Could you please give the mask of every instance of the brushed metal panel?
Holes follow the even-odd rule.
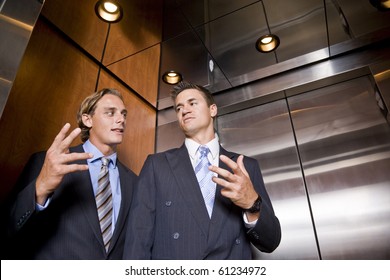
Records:
[[[271,77],[266,77],[262,79],[240,87],[236,87],[216,95],[215,98],[219,107],[228,107],[238,103],[246,102],[269,95],[273,95],[283,90],[287,90],[320,80],[351,71],[356,70],[382,62],[390,60],[389,43],[382,44],[373,49],[364,50],[357,52],[323,61],[294,70],[287,71]],[[283,63],[274,66],[276,73]],[[243,81],[232,81],[239,84]],[[250,79],[255,79],[255,76],[251,76]],[[274,97],[279,98],[279,94]],[[273,98],[270,96],[269,99]]]
[[[286,100],[280,100],[271,103],[225,115],[218,118],[218,132],[221,143],[225,148],[245,155],[255,157],[259,162],[266,186],[282,228],[282,239],[278,248],[271,254],[266,254],[255,250],[256,259],[318,259],[319,257],[313,229],[300,166],[294,140],[293,133],[287,107]]]
[[[390,61],[385,61],[381,63],[375,64],[370,67],[376,83],[380,96],[380,97],[376,98],[378,103],[384,103],[379,105],[382,109],[383,107],[382,111],[386,117],[389,123],[390,123]]]
[[[250,72],[260,68],[277,63],[274,53],[263,54],[257,51],[255,47],[255,42],[259,37],[268,33],[263,7],[261,2],[257,2],[233,13],[217,19],[205,25],[198,29],[201,38],[210,53],[228,78],[232,78]]]
[[[288,99],[300,153],[320,246],[321,254],[323,259],[390,259],[390,254],[390,175],[389,171],[390,161],[390,128],[378,107],[373,87],[368,77],[362,77],[292,97]]]
[[[303,0],[294,1],[274,0],[263,0],[271,32],[279,36],[281,41],[279,48],[275,52],[279,62],[287,60],[328,47],[326,22],[324,4],[323,0],[313,0],[309,1]]]
[[[331,46],[351,39],[352,36],[348,21],[345,17],[344,13],[337,1],[338,0],[325,0],[326,7],[327,25],[328,31],[329,45]]]
[[[238,1],[234,0],[214,0],[194,1],[178,0],[178,5],[189,22],[193,26],[197,26],[211,21],[228,14],[233,13],[247,6],[260,1],[256,0],[242,0]]]
[[[32,32],[36,21],[41,11],[42,5],[39,1],[21,0],[14,0],[12,1],[1,1],[0,6],[0,88],[0,119],[1,117],[11,88],[17,73],[18,69]]]
[[[183,75],[183,79],[189,81],[199,84],[204,85],[209,88],[212,87],[213,91],[225,89],[230,86],[225,78],[217,81],[217,83],[212,84],[209,67],[210,56],[207,50],[199,39],[197,33],[193,31],[190,31],[162,43],[161,50],[160,75],[167,71],[174,70],[179,72]],[[164,84],[160,78],[159,91],[159,99],[162,99],[164,103],[171,105],[170,98],[170,93],[172,89],[172,85]],[[213,71],[218,71],[218,66],[216,63]],[[159,100],[159,105],[159,109],[164,109],[160,107],[161,102]]]
[[[390,27],[390,17],[388,12],[382,12],[378,10],[370,4],[370,1],[364,0],[337,0],[338,3],[345,16],[346,21],[347,21],[351,31],[352,37],[358,37],[365,34],[388,27]]]

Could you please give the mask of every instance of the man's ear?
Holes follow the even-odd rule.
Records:
[[[92,126],[92,119],[90,115],[88,114],[82,114],[82,121],[85,126],[89,128],[93,127]]]
[[[211,117],[212,117],[214,118],[217,114],[217,106],[216,104],[212,104],[210,107],[210,109]]]

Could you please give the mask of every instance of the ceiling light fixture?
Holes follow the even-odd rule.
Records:
[[[256,41],[256,45],[255,45],[257,50],[264,53],[270,52],[274,50],[279,46],[280,42],[280,41],[279,37],[273,34],[269,34],[262,36]]]
[[[113,23],[117,22],[121,20],[123,16],[123,10],[122,8],[117,1],[113,0],[100,0],[96,3],[95,7],[95,11],[98,17],[102,20],[106,22]]]
[[[280,40],[278,36],[274,34],[272,34],[269,23],[265,7],[263,1],[261,1],[261,3],[263,10],[266,24],[268,33],[269,34],[261,36],[256,42],[255,46],[258,51],[263,53],[267,53],[273,51],[279,46],[280,42]],[[276,54],[275,52],[275,57],[277,61],[277,59]]]
[[[179,83],[181,80],[182,82],[182,75],[180,73],[170,70],[172,71],[165,72],[162,77],[162,79],[165,83],[173,85]]]

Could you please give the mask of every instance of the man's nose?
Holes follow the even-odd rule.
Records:
[[[116,120],[117,123],[121,123],[125,121],[125,119],[124,115],[120,113],[117,117]]]
[[[182,108],[182,115],[184,115],[190,112],[191,111],[189,106],[188,105],[184,105]]]

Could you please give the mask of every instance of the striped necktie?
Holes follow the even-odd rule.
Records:
[[[215,197],[216,184],[212,180],[213,173],[207,167],[211,165],[207,156],[210,151],[208,147],[201,145],[198,150],[200,153],[200,157],[195,167],[195,172],[204,200],[210,218],[211,218]]]
[[[95,198],[96,198],[96,202],[99,220],[104,244],[106,251],[108,250],[112,236],[112,212],[113,208],[112,203],[112,194],[110,185],[108,167],[110,161],[111,160],[103,157],[101,158],[102,164],[98,179],[98,186]]]

